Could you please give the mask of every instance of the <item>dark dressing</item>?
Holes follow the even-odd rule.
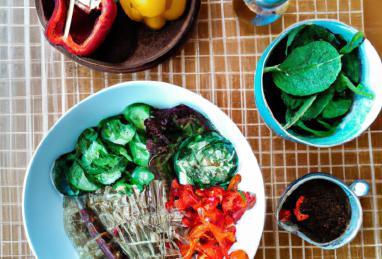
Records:
[[[297,188],[287,199],[282,208],[291,212],[290,221],[298,226],[299,231],[303,233],[315,242],[324,243],[332,241],[338,238],[345,232],[351,217],[351,212],[349,200],[346,194],[338,185],[326,180],[311,180]],[[304,215],[308,215],[306,219],[298,221],[295,211],[297,201],[303,196],[304,198],[298,212]]]

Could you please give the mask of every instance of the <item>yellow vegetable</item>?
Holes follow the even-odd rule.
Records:
[[[129,17],[131,19],[138,22],[143,20],[143,17],[140,12],[136,9],[131,1],[132,0],[120,0],[120,3],[124,11]]]
[[[167,0],[166,6],[166,10],[163,14],[163,17],[167,20],[175,20],[177,19],[183,14],[186,7],[186,0]]]
[[[145,17],[152,18],[159,16],[165,12],[166,8],[166,0],[130,0],[134,7],[139,11],[141,15]]]
[[[152,29],[157,30],[161,29],[161,28],[165,25],[166,21],[163,17],[159,16],[155,17],[145,17],[144,20],[145,24]]]

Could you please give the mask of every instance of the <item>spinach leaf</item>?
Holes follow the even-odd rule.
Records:
[[[285,53],[285,55],[288,55],[288,52],[289,48],[292,44],[294,40],[301,30],[305,28],[305,26],[300,26],[298,27],[293,29],[288,35],[286,46]]]
[[[89,166],[96,160],[103,156],[106,156],[108,153],[104,146],[100,143],[97,141],[93,141],[89,144],[88,148],[83,151],[81,159],[81,163],[86,167]]]
[[[133,161],[134,163],[143,167],[148,167],[149,160],[150,158],[150,154],[146,146],[146,139],[142,136],[140,134],[136,134],[133,139],[129,144],[130,150],[133,157]]]
[[[316,122],[318,123],[325,128],[329,130],[333,129],[331,128],[336,128],[338,125],[338,123],[334,123],[330,124],[327,122],[319,118],[317,118]]]
[[[92,128],[88,128],[81,133],[77,141],[76,148],[77,153],[80,154],[84,152],[89,148],[90,144],[98,138],[98,134],[96,130]]]
[[[306,99],[307,98],[295,97],[297,96],[292,96],[282,91],[281,94],[281,98],[284,103],[286,107],[292,110],[294,110],[301,106],[304,102]]]
[[[364,42],[365,38],[364,33],[362,32],[357,32],[353,37],[351,41],[340,50],[341,55],[342,54],[346,54],[350,53],[357,48]]]
[[[154,180],[155,177],[153,173],[147,169],[148,168],[138,166],[138,167],[135,168],[131,175],[131,182],[136,185],[144,186],[150,184],[150,182]]]
[[[342,67],[341,61],[341,57],[336,49],[329,43],[322,41],[315,41],[301,47],[294,49],[282,64],[264,69],[264,73],[273,72],[273,81],[281,90],[289,94],[297,96],[307,96],[321,92],[329,88],[331,84],[335,81]]]
[[[218,185],[223,186],[227,186],[230,181],[237,170],[238,166],[238,157],[234,147],[231,142],[226,139],[218,133],[214,131],[209,131],[199,135],[192,136],[184,140],[180,145],[174,157],[174,167],[180,184],[190,184],[198,186],[200,188],[205,188]]]
[[[316,118],[322,113],[325,108],[333,98],[334,94],[335,91],[333,87],[330,87],[329,89],[322,93],[318,95],[318,96],[314,102],[310,107],[304,114],[302,117],[302,120],[311,120]]]
[[[148,138],[147,143],[147,147],[151,155],[149,167],[152,172],[159,178],[164,179],[170,184],[175,175],[172,160],[174,155],[182,141],[189,136],[198,135],[206,131],[213,130],[213,127],[206,117],[186,105],[178,105],[178,106],[168,109],[153,110],[152,117],[146,120],[146,131]]]
[[[361,84],[360,84],[357,86],[354,85],[348,77],[347,77],[342,73],[340,73],[339,78],[339,84],[342,84],[356,94],[359,95],[372,99],[374,98],[374,94],[370,92],[364,91],[365,87]]]
[[[305,131],[312,134],[313,135],[317,137],[326,137],[331,135],[335,132],[336,128],[335,126],[333,129],[333,127],[327,131],[321,131],[313,129],[312,129],[304,124],[302,121],[298,121],[296,124],[296,126]]]
[[[69,170],[67,176],[69,181],[71,185],[80,190],[89,192],[97,190],[100,188],[99,186],[88,179],[82,167],[75,161]]]
[[[70,185],[70,184],[67,177],[67,173],[73,164],[73,163],[75,159],[75,154],[73,153],[68,153],[70,154],[65,154],[60,157],[56,160],[53,168],[52,175],[53,182],[57,190],[63,194],[67,196],[76,196],[80,194],[79,190]]]
[[[94,179],[94,181],[103,185],[108,185],[112,184],[118,180],[122,176],[122,172],[120,170],[116,169],[111,171],[98,174],[90,176]]]
[[[344,115],[349,111],[351,107],[353,102],[352,99],[346,98],[340,98],[336,100],[334,100],[327,105],[322,114],[322,117],[325,119],[331,119],[339,117]]]
[[[113,119],[104,123],[102,127],[101,132],[102,138],[116,144],[123,145],[125,145],[132,140],[132,139],[135,134],[135,127],[129,124],[124,124],[118,119]]]
[[[141,103],[136,103],[126,107],[123,113],[126,120],[127,120],[131,123],[137,128],[141,130],[145,130],[145,120],[149,118],[151,113],[152,108],[149,105]]]
[[[356,84],[358,84],[361,78],[361,64],[358,52],[358,50],[357,49],[349,53],[344,55],[342,58],[343,73]]]
[[[293,39],[293,44],[291,44],[291,49],[295,49],[295,48],[303,46],[315,41],[324,41],[329,43],[334,47],[338,48],[339,47],[341,43],[339,42],[334,34],[325,28],[314,24],[312,25],[308,25],[296,35],[294,41]]]
[[[346,85],[343,81],[341,76],[342,72],[341,72],[336,80],[333,85],[334,90],[335,88],[336,93],[340,94],[340,95],[344,94],[344,92],[348,89]]]
[[[295,112],[291,111],[292,110],[287,110],[286,115],[286,124],[284,125],[284,129],[288,129],[291,127],[300,120],[307,111],[312,105],[316,99],[317,97],[317,95],[313,95],[304,101],[303,105]]]
[[[115,144],[111,142],[107,142],[106,144],[105,142],[105,146],[109,153],[113,154],[117,156],[121,156],[125,158],[126,158],[127,161],[132,162],[132,158],[125,147],[120,145]]]

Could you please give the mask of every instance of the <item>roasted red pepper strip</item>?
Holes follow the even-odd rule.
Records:
[[[245,251],[241,250],[237,250],[233,252],[229,255],[229,259],[249,259],[249,258]]]
[[[64,46],[66,50],[72,54],[82,56],[87,56],[94,52],[102,43],[106,37],[112,26],[117,14],[117,6],[114,0],[101,0],[101,14],[97,19],[93,28],[89,36],[80,44],[76,43],[70,33],[65,40],[64,35],[65,25],[68,8],[66,0],[55,0],[55,8],[46,28],[46,36],[50,43],[58,45]]]
[[[299,221],[303,221],[309,218],[309,215],[307,214],[303,214],[300,210],[303,203],[305,199],[305,197],[304,196],[300,196],[297,201],[295,209],[293,211],[295,216],[298,222]]]
[[[197,259],[215,259],[230,258],[228,252],[236,240],[236,229],[235,224],[241,217],[245,211],[253,207],[256,201],[256,196],[248,192],[237,190],[237,187],[240,182],[240,176],[236,176],[232,180],[228,191],[221,187],[213,187],[205,189],[195,189],[190,185],[180,185],[176,179],[172,183],[168,202],[165,204],[168,210],[176,209],[183,214],[182,223],[189,228],[188,234],[184,237],[187,242],[178,240],[178,244],[182,255],[185,259],[189,259],[196,255]],[[245,259],[245,253],[237,252],[239,257],[237,259]]]
[[[281,211],[280,209],[279,216],[280,221],[285,223],[286,222],[290,222],[291,220],[291,212],[290,210],[286,210],[282,209]]]

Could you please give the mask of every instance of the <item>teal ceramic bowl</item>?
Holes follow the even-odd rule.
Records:
[[[341,35],[345,40],[349,41],[357,31],[357,30],[346,24],[333,20],[307,20],[296,24],[287,29],[274,41],[270,44],[263,54],[257,65],[255,80],[255,98],[257,107],[261,116],[267,125],[276,133],[283,138],[299,143],[317,147],[329,147],[343,144],[354,139],[363,133],[373,122],[377,117],[382,107],[382,65],[381,60],[377,52],[370,42],[366,39],[360,47],[360,57],[362,66],[361,79],[361,83],[367,87],[370,92],[374,93],[374,98],[370,99],[355,94],[353,105],[350,112],[344,118],[334,134],[330,136],[321,138],[297,135],[296,133],[285,130],[276,118],[267,101],[265,94],[266,86],[263,81],[263,72],[269,58],[273,51],[284,38],[288,35],[290,31],[297,27],[309,24],[315,24],[326,28],[332,32]]]
[[[363,212],[359,198],[368,194],[369,190],[369,184],[363,180],[355,180],[349,187],[343,182],[335,177],[324,173],[310,173],[298,179],[289,185],[285,191],[281,196],[278,207],[276,211],[276,220],[281,228],[300,237],[304,240],[320,248],[328,250],[332,249],[336,249],[350,243],[355,237],[362,226]],[[298,227],[290,222],[282,222],[279,218],[279,213],[288,197],[303,184],[309,181],[318,179],[325,180],[334,183],[342,189],[348,198],[351,212],[351,216],[347,227],[343,234],[336,239],[326,243],[319,243],[312,240],[306,235],[298,230]]]

